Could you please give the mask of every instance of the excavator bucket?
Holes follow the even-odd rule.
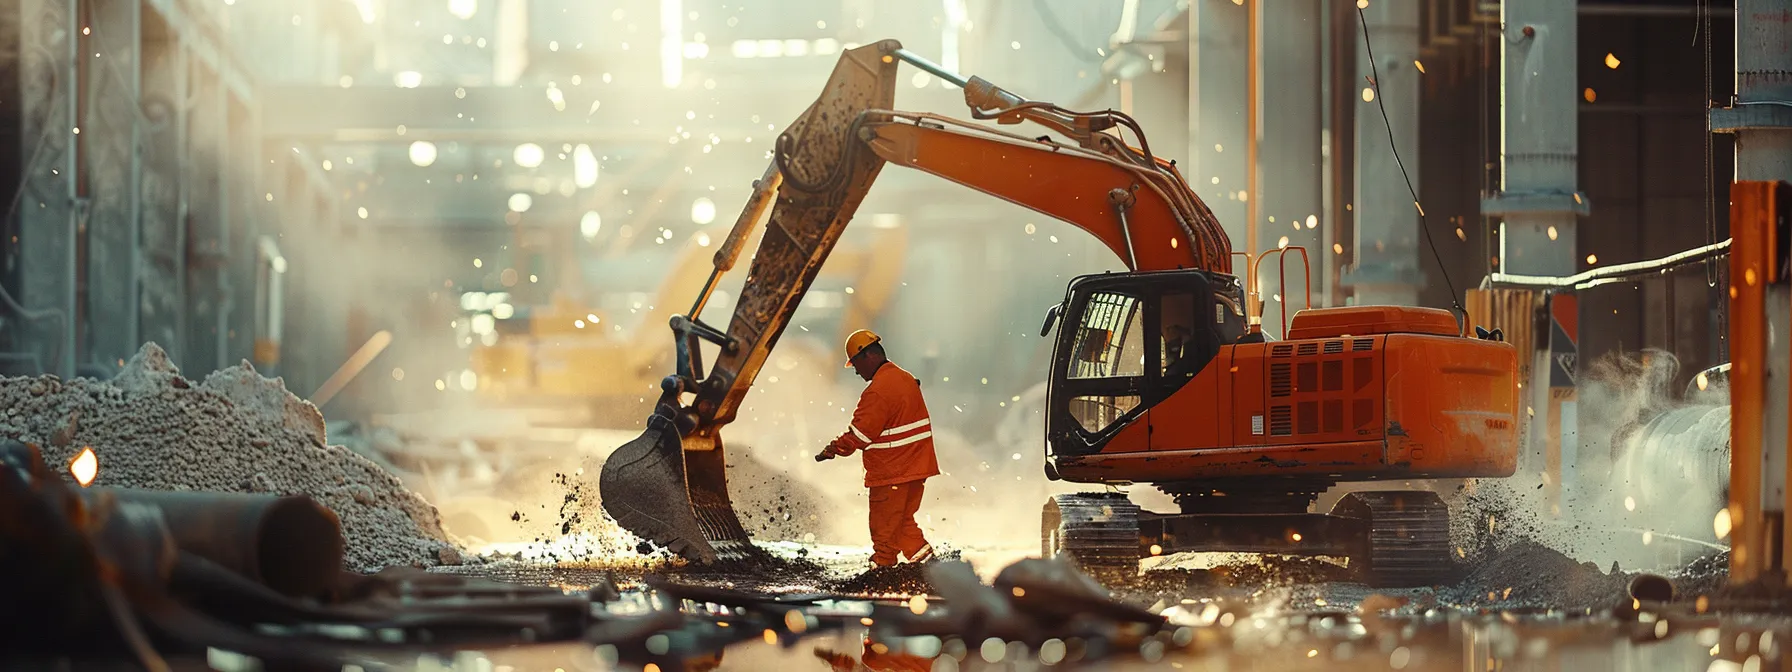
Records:
[[[670,379],[662,385],[667,388],[642,435],[618,448],[604,461],[599,480],[599,492],[605,512],[627,531],[668,549],[690,561],[704,563],[741,557],[752,549],[749,538],[732,507],[726,484],[725,466],[719,440],[712,449],[687,451],[676,419],[677,383]]]
[[[727,240],[717,249],[713,274],[689,314],[672,318],[679,372],[662,383],[662,395],[644,433],[607,458],[600,477],[600,494],[606,512],[626,529],[698,563],[746,557],[756,552],[730,503],[719,429],[732,421],[757,374],[885,161],[866,146],[859,123],[871,112],[893,106],[898,42],[887,40],[844,51],[823,93],[776,141],[772,161]],[[705,325],[698,319],[717,278],[732,268],[754,226],[768,208],[769,216],[726,332]],[[701,340],[718,346],[717,360],[707,376],[701,366]],[[680,404],[685,393],[694,395],[688,406]]]

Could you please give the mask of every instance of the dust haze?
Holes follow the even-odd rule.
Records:
[[[1528,536],[1579,561],[1608,567],[1614,563],[1626,570],[1670,571],[1728,547],[1714,528],[1714,518],[1726,504],[1729,461],[1728,387],[1720,380],[1695,378],[1687,390],[1673,388],[1680,366],[1674,355],[1658,349],[1604,356],[1583,371],[1577,391],[1579,453],[1570,457],[1571,471],[1557,492],[1539,470],[1524,466],[1510,479],[1487,479],[1474,484],[1474,496],[1486,510],[1462,525],[1492,526],[1499,546]]]

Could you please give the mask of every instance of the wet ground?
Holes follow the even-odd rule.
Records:
[[[1133,584],[1113,588],[1121,600],[1163,615],[1169,625],[1157,633],[1127,633],[1109,640],[968,638],[947,633],[905,637],[873,619],[874,609],[951,610],[951,602],[919,596],[934,592],[916,567],[863,574],[863,550],[790,544],[764,545],[791,565],[776,582],[722,568],[667,570],[661,576],[681,583],[784,594],[831,593],[847,597],[808,608],[848,616],[846,628],[798,637],[767,631],[734,633],[731,645],[683,650],[670,640],[650,660],[609,647],[559,646],[481,652],[441,663],[466,670],[1042,670],[1567,670],[1573,672],[1652,670],[1783,670],[1782,650],[1792,631],[1792,612],[1759,599],[1764,593],[1723,589],[1719,556],[1670,575],[1675,593],[1662,593],[1639,574],[1575,562],[1549,549],[1520,542],[1463,570],[1461,583],[1449,587],[1378,591],[1350,580],[1349,570],[1327,559],[1178,556],[1158,561]],[[498,562],[476,571],[495,577],[578,589],[608,579],[625,589],[617,610],[653,599],[638,570]],[[1019,549],[970,549],[959,552],[988,582],[996,570],[1027,552]],[[744,615],[742,622],[718,627],[755,628]],[[709,607],[725,623],[731,611]],[[1645,599],[1630,598],[1633,584]]]
[[[1108,654],[1092,661],[1084,643],[1051,639],[1033,646],[996,639],[968,641],[946,637],[874,638],[866,626],[781,644],[750,637],[715,654],[694,655],[682,661],[687,670],[1012,670],[1067,669],[1090,670],[1568,670],[1574,672],[1652,670],[1746,670],[1783,669],[1783,644],[1792,633],[1792,621],[1781,618],[1643,612],[1631,615],[1516,612],[1473,613],[1437,610],[1392,619],[1345,610],[1237,615],[1235,611],[1198,603],[1172,613],[1172,627],[1158,635],[1117,644]],[[564,646],[480,652],[438,662],[464,670],[604,670],[679,669],[674,665],[628,662],[606,647]],[[434,669],[437,661],[418,661],[417,669]]]

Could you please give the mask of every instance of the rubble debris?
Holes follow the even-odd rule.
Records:
[[[248,362],[212,373],[200,384],[187,381],[159,346],[148,342],[110,382],[90,379],[61,380],[53,376],[0,378],[0,436],[40,445],[49,464],[65,465],[84,447],[91,446],[100,460],[95,486],[181,491],[193,490],[311,496],[338,514],[347,540],[346,568],[366,572],[399,565],[434,566],[450,547],[435,509],[374,463],[342,447],[327,445],[323,418],[315,407],[285,390],[283,380],[261,377]]]
[[[1681,596],[1710,594],[1721,590],[1727,585],[1729,577],[1730,557],[1728,549],[1701,556],[1671,575]]]
[[[1035,647],[1050,639],[1077,638],[1103,649],[1099,643],[1154,634],[1167,623],[1163,617],[1113,599],[1094,581],[1062,559],[1029,558],[1004,567],[993,586],[982,584],[968,564],[961,561],[938,561],[925,564],[928,582],[938,587],[943,603],[942,609],[885,607],[872,632],[873,638],[888,639],[899,636],[950,634],[971,641],[1005,640],[1022,642]]]
[[[819,493],[811,485],[792,478],[787,471],[774,468],[757,458],[751,446],[731,446],[726,456],[729,489],[741,522],[755,540],[802,540],[806,533],[815,533],[817,526],[811,516],[828,509]]]
[[[1462,605],[1555,608],[1573,610],[1608,607],[1621,600],[1627,601],[1626,586],[1630,578],[1621,573],[1605,574],[1594,564],[1577,562],[1561,552],[1528,538],[1522,538],[1495,552],[1482,557],[1461,583],[1438,591],[1442,599]]]
[[[846,579],[830,582],[826,587],[830,590],[844,594],[855,595],[917,595],[934,593],[934,587],[928,577],[925,563],[900,563],[886,567],[876,567]]]
[[[508,646],[527,642],[568,641],[584,636],[594,615],[590,596],[569,595],[557,588],[515,586],[397,566],[371,576],[336,571],[337,560],[313,565],[327,586],[304,586],[302,600],[268,589],[281,584],[265,566],[248,574],[201,556],[229,557],[228,543],[203,534],[224,525],[228,536],[294,536],[307,546],[319,545],[315,535],[267,528],[254,535],[226,527],[253,501],[227,502],[225,515],[209,517],[200,493],[151,493],[77,487],[46,461],[37,445],[0,439],[0,511],[8,512],[1,535],[0,569],[12,580],[0,587],[0,617],[13,626],[0,631],[0,647],[12,659],[22,654],[125,656],[144,669],[186,669],[192,665],[170,666],[164,654],[191,656],[218,649],[299,669],[336,669],[374,649],[411,654],[432,647]],[[279,526],[289,512],[263,510],[268,525]],[[319,520],[334,531],[328,512],[313,510]]]

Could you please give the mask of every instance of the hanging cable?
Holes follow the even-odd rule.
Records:
[[[1371,70],[1370,83],[1375,93],[1374,97],[1384,122],[1390,149],[1403,178],[1420,218],[1419,228],[1439,268],[1440,273],[1450,294],[1452,308],[1460,314],[1466,313],[1449,274],[1448,267],[1444,262],[1426,223],[1426,215],[1408,172],[1399,155],[1390,121],[1385,105],[1385,99],[1379,88],[1379,75],[1372,47],[1369,30],[1363,8],[1359,4],[1357,12],[1363,32],[1365,51]]]
[[[1711,33],[1710,0],[1701,0],[1698,6],[1700,27],[1703,33],[1702,40],[1696,36],[1695,41],[1702,41],[1703,50],[1703,104],[1704,130],[1702,138],[1704,170],[1704,208],[1707,246],[1717,240],[1717,227],[1715,217],[1715,197],[1713,183],[1713,147],[1710,117],[1711,101],[1714,87],[1712,70],[1713,64]],[[1707,260],[1706,269],[1708,288],[1718,286],[1717,260]]]

